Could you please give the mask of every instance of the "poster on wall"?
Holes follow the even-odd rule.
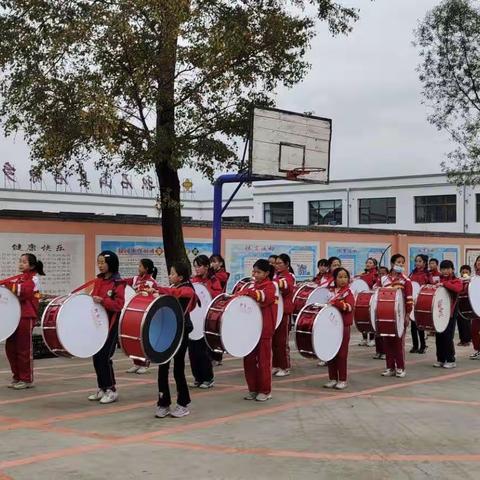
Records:
[[[414,270],[415,261],[415,257],[420,254],[426,255],[430,258],[436,258],[440,262],[443,260],[450,260],[453,262],[456,272],[459,267],[459,247],[454,245],[442,245],[430,244],[431,245],[409,244],[409,271]]]
[[[465,250],[465,264],[466,264],[471,266],[473,274],[475,271],[475,267],[474,267],[476,259],[480,256],[480,247],[466,247]]]
[[[251,240],[226,240],[226,265],[231,274],[228,286],[228,291],[230,291],[238,280],[246,276],[250,276],[255,261],[260,258],[267,258],[273,254],[287,253],[290,256],[293,268],[297,281],[303,281],[312,279],[315,275],[316,271],[316,264],[319,257],[319,243],[299,242],[295,240],[295,244],[287,241]]]
[[[147,237],[117,237],[97,236],[96,240],[97,254],[104,250],[110,250],[114,252],[119,256],[120,264],[120,272],[123,277],[132,277],[138,274],[138,267],[139,261],[143,258],[150,258],[154,263],[158,270],[157,281],[162,285],[169,285],[168,274],[165,261],[163,241],[161,237],[157,238]],[[185,242],[188,258],[192,261],[197,256],[203,254],[210,256],[212,249],[211,241],[202,239],[186,239]]]
[[[327,246],[328,257],[336,256],[341,259],[343,266],[353,275],[358,275],[364,272],[366,260],[369,258],[375,258],[379,263],[383,256],[382,265],[387,265],[391,255],[391,247],[387,244],[348,243],[338,243],[328,243]]]
[[[41,277],[41,290],[43,294],[54,295],[64,295],[84,283],[85,279],[84,245],[85,239],[83,235],[52,235],[48,234],[0,233],[0,280],[18,273],[19,257],[24,253],[31,253],[44,263],[45,277]]]

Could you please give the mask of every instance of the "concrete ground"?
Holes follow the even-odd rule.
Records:
[[[480,361],[468,360],[469,348],[457,348],[458,368],[454,370],[434,369],[434,338],[427,338],[430,348],[427,355],[407,354],[407,377],[403,379],[380,377],[385,362],[371,359],[374,348],[359,347],[357,334],[352,338],[349,388],[343,392],[333,392],[321,388],[326,379],[326,370],[293,352],[292,376],[274,380],[272,401],[263,403],[243,401],[245,387],[241,360],[229,358],[216,371],[216,387],[207,391],[194,390],[190,416],[180,419],[155,419],[156,368],[142,376],[123,373],[130,363],[119,351],[114,359],[121,397],[118,403],[103,406],[86,401],[86,396],[95,389],[93,369],[89,360],[45,359],[35,361],[36,388],[24,391],[0,388],[0,480],[13,479],[154,479],[331,479],[477,479],[480,473]],[[0,357],[0,381],[6,385],[10,378],[7,361],[3,353]]]

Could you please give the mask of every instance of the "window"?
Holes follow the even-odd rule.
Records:
[[[359,224],[392,224],[396,222],[396,198],[373,198],[359,199]]]
[[[342,225],[342,200],[324,200],[320,201],[309,201],[309,225]]]
[[[234,223],[232,222],[239,223],[249,223],[250,220],[248,216],[232,216],[230,217],[223,217],[222,220],[224,222],[229,222]]]
[[[289,225],[293,225],[293,202],[277,202],[273,203],[264,203],[264,220],[265,224],[274,224]]]
[[[438,195],[434,196],[421,196],[415,197],[415,223],[449,223],[456,222],[456,195]]]

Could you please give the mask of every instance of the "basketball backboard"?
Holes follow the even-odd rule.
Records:
[[[332,123],[330,119],[276,109],[254,107],[253,111],[250,144],[249,172],[253,175],[272,179],[284,179],[320,183],[328,183],[329,179],[330,155]]]

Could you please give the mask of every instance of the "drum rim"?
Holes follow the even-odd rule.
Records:
[[[68,294],[66,295],[61,295],[53,298],[48,304],[45,308],[42,314],[40,327],[41,326],[42,339],[44,343],[50,351],[53,354],[58,357],[59,355],[50,348],[50,345],[45,338],[44,329],[44,321],[51,305],[53,303],[57,300],[61,298],[67,299],[77,294]],[[72,356],[65,347],[62,342],[57,333],[57,328],[55,328],[55,333],[58,341],[63,350],[71,357]],[[65,302],[61,303],[57,312],[57,318],[60,313],[61,309],[62,309]],[[55,324],[56,326],[56,321]]]
[[[314,323],[312,327],[312,343],[313,349],[317,357],[318,358],[323,361],[329,361],[333,360],[340,350],[342,342],[343,342],[343,336],[345,328],[344,324],[343,323],[343,317],[340,311],[333,305],[329,304],[325,304],[321,310],[320,310],[315,318]],[[316,351],[313,332],[318,319],[319,314],[326,308],[332,308],[338,312],[342,321],[341,320],[342,334],[342,341],[341,339],[339,348],[333,357],[329,360],[325,360],[321,358],[320,357]]]
[[[435,327],[436,327],[435,324],[432,313],[432,322],[436,333],[443,333],[448,327],[451,315],[450,313],[451,311],[452,303],[450,295],[447,288],[442,285],[441,285],[436,288],[434,293],[432,297],[432,306],[435,301],[435,297],[439,291],[445,291],[448,299],[450,303],[448,313],[448,320],[445,327],[442,331],[438,331]],[[473,311],[473,306],[472,309]]]
[[[240,279],[235,283],[233,287],[231,295],[232,293],[236,291],[235,290],[238,284],[242,282],[245,282],[244,288],[247,284],[254,281],[255,280],[251,277],[249,277],[248,276]],[[249,282],[246,282],[244,281],[248,279],[249,279]],[[242,288],[240,291],[241,291],[244,289]]]

